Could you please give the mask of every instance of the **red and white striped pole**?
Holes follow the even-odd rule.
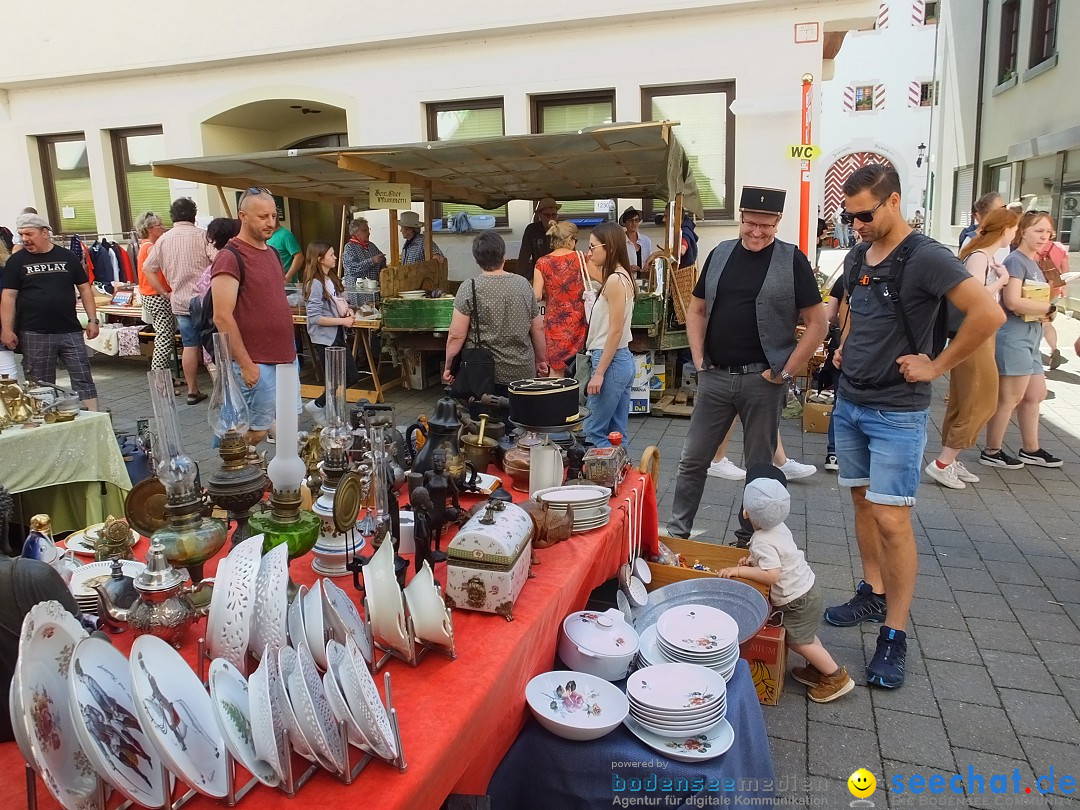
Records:
[[[800,221],[799,246],[803,253],[809,256],[810,194],[810,160],[803,158],[800,162]],[[800,143],[807,145],[812,144],[811,97],[811,90],[813,82],[813,76],[807,72],[802,78],[801,139]]]

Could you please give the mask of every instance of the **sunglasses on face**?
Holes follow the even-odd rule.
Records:
[[[594,244],[590,243],[588,247],[589,252],[590,251],[602,249],[604,246],[601,244]]]
[[[853,224],[855,220],[865,223],[869,223],[873,221],[876,212],[888,200],[886,199],[881,201],[871,209],[858,212],[848,212],[846,209],[841,212],[840,218],[843,223],[847,225]]]

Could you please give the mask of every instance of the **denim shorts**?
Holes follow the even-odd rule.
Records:
[[[261,375],[255,384],[250,388],[244,383],[239,365],[234,360],[233,367],[249,411],[249,429],[255,431],[267,431],[275,421],[276,411],[276,376],[278,365],[272,364],[257,364]],[[302,413],[302,402],[298,391],[296,402],[296,413]],[[298,363],[294,360],[293,364],[298,370]]]
[[[190,315],[176,314],[176,318],[178,329],[180,333],[182,344],[185,348],[197,347],[201,346],[198,331],[194,325]]]
[[[1017,318],[1009,317],[1004,325],[998,329],[995,345],[995,358],[1000,376],[1025,376],[1045,373],[1040,351],[1040,345],[1043,335],[1043,324],[1038,322],[1025,322]]]
[[[838,483],[847,487],[867,487],[866,499],[873,503],[897,506],[914,506],[921,476],[923,452],[925,448],[929,411],[890,412],[864,407],[838,396],[832,416],[835,427],[835,447],[839,466]]]

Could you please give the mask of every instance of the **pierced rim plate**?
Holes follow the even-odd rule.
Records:
[[[294,648],[307,644],[306,633],[303,618],[303,601],[308,589],[305,585],[300,585],[297,593],[289,604],[287,610],[287,624],[289,640]]]
[[[150,734],[170,771],[199,792],[218,799],[227,795],[225,743],[218,730],[210,697],[192,669],[173,647],[155,635],[141,635],[132,645],[130,662],[137,713],[144,729]]]
[[[281,781],[285,780],[285,762],[289,754],[288,746],[282,740],[282,731],[286,729],[285,715],[292,709],[280,706],[280,677],[276,650],[267,645],[263,650],[259,665],[249,678],[249,706],[252,734],[257,757],[267,762]]]
[[[340,684],[349,706],[368,739],[383,758],[392,759],[398,755],[390,720],[374,681],[354,641],[350,638],[346,641],[347,662],[339,667]]]
[[[309,761],[316,762],[315,756],[302,731],[292,704],[292,699],[288,689],[288,679],[298,667],[296,651],[291,647],[283,647],[278,650],[278,668],[267,671],[272,677],[276,672],[276,688],[278,696],[277,702],[282,711],[290,742],[295,751]],[[271,692],[275,691],[274,683],[271,683]]]
[[[324,615],[322,582],[317,580],[304,596],[303,609],[304,625],[307,649],[315,662],[324,671],[327,667],[327,662],[325,650],[326,638],[326,625]]]
[[[277,649],[287,644],[287,616],[288,548],[286,544],[278,544],[263,556],[256,581],[256,592],[249,637],[249,650],[257,655],[261,655],[268,644],[275,653]]]
[[[363,621],[356,606],[347,593],[329,578],[323,578],[323,595],[325,602],[325,615],[330,625],[333,637],[339,644],[344,645],[346,638],[352,635],[364,657],[369,663],[373,660],[373,654]]]
[[[21,689],[20,701],[25,712],[22,718],[35,768],[51,793],[64,808],[79,810],[89,803],[97,788],[94,768],[71,729],[69,674],[71,658],[77,644],[87,637],[87,632],[75,617],[56,600],[36,604],[24,618],[16,670]]]
[[[263,535],[256,535],[246,539],[233,549],[219,565],[214,585],[206,628],[206,636],[209,654],[213,658],[223,658],[233,664],[242,674],[246,673],[246,658],[252,617],[255,606],[254,594],[261,559]]]
[[[377,755],[348,705],[340,685],[340,667],[346,664],[347,653],[344,646],[331,638],[327,643],[327,656],[329,667],[323,676],[323,683],[328,701],[336,718],[346,722],[350,743],[367,752]]]
[[[271,763],[260,758],[255,747],[251,716],[249,686],[243,675],[230,663],[224,659],[219,658],[212,660],[209,671],[209,686],[215,717],[228,749],[237,761],[263,784],[274,788],[278,782],[278,775]]]

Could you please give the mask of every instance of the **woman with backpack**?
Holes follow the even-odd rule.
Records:
[[[302,276],[302,290],[307,321],[307,330],[317,356],[317,362],[322,366],[325,362],[325,349],[332,346],[347,347],[345,329],[354,325],[354,314],[345,297],[345,285],[338,274],[336,253],[328,242],[314,241],[307,245]],[[346,387],[353,385],[359,378],[359,371],[351,351],[346,351],[345,358]],[[322,395],[305,406],[317,423],[322,424],[326,395],[325,389]]]

